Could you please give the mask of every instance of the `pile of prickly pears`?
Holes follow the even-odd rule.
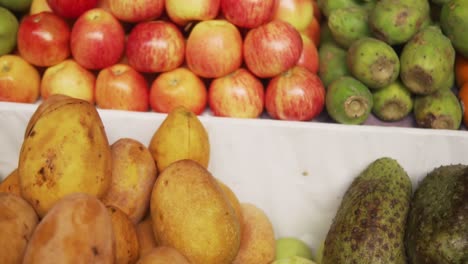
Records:
[[[341,124],[363,124],[372,114],[383,122],[397,122],[413,114],[416,126],[424,128],[451,129],[459,129],[462,123],[463,107],[457,97],[457,88],[455,84],[455,56],[468,57],[468,0],[318,0],[319,7],[325,18],[321,26],[321,39],[319,49],[320,62],[319,75],[327,89],[326,100],[326,109],[331,118]]]

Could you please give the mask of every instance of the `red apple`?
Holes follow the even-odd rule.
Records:
[[[198,0],[194,1],[180,0],[166,0],[165,3],[166,11],[170,19],[175,23],[179,25],[185,25],[191,21],[197,21],[214,19],[218,15],[220,7],[220,0]]]
[[[265,107],[269,115],[273,118],[283,120],[305,121],[313,119],[321,113],[324,107],[325,95],[325,89],[320,79],[316,74],[312,73],[305,68],[300,66],[295,66],[287,71],[271,79],[267,87],[265,95]]]
[[[19,28],[17,36],[17,44],[19,55],[30,63],[37,66],[46,67],[54,65],[64,60],[69,57],[70,53],[69,40],[70,42],[70,28],[65,20],[61,17],[51,12],[44,11],[39,13],[27,16],[22,19]]]
[[[128,22],[134,23],[142,21],[152,20],[160,17],[164,10],[164,4],[165,0],[108,0],[110,9],[113,15],[120,20]]]
[[[281,20],[274,20],[251,30],[245,36],[243,49],[244,55],[244,60],[249,70],[258,77],[263,78],[269,78],[279,74],[284,71],[296,65],[302,51],[302,40],[298,31],[288,23]]]
[[[21,57],[17,55],[6,54],[8,55],[0,56],[0,101],[16,102],[21,103],[33,103],[37,101],[40,92],[40,75],[37,69]]]
[[[102,69],[97,75],[95,87],[95,97],[97,106],[104,109],[114,109],[132,111],[148,111],[149,107],[149,86],[144,76],[129,66],[124,64],[118,64]]]
[[[77,18],[85,12],[96,7],[98,0],[47,0],[48,5],[53,11],[55,13],[60,16],[67,18]]]
[[[216,116],[242,118],[257,118],[263,112],[264,106],[264,87],[260,80],[244,68],[240,68],[232,73],[222,77],[213,80],[210,85],[208,93],[208,103],[212,112]]]
[[[126,55],[129,65],[138,71],[143,72],[163,72],[175,69],[183,63],[185,51],[185,41],[181,32],[173,23],[162,21],[139,22],[132,30],[129,35],[127,40]]]
[[[72,28],[71,35],[71,52],[75,60],[83,67],[94,70],[101,69],[116,64],[121,58],[123,54],[125,46],[125,33],[121,24],[111,13],[100,8],[96,8],[86,12],[78,18]]]
[[[245,28],[254,28],[266,23],[270,21],[272,17],[274,11],[275,5],[275,0],[221,0],[221,10],[225,18],[232,23],[237,26]]]
[[[279,19],[285,21],[289,23],[299,31],[304,30],[311,22],[314,18],[314,11],[313,0],[277,0],[275,9],[273,19]]]
[[[94,103],[95,83],[95,77],[93,73],[79,65],[78,63],[71,59],[67,59],[59,64],[49,67],[44,72],[41,83],[41,95],[44,100],[48,98],[52,94],[62,94],[81,99]]]
[[[186,62],[189,69],[196,74],[202,77],[209,78],[215,78],[220,77],[232,72],[240,67],[242,63],[242,37],[236,26],[225,20],[208,20],[197,23],[191,31],[186,43]]]
[[[313,73],[317,73],[319,68],[319,57],[317,48],[313,41],[308,37],[304,34],[301,34],[301,35],[303,42],[303,47],[301,55],[296,65],[303,66]]]
[[[184,67],[181,67],[176,69],[162,73],[155,79],[150,88],[150,106],[155,112],[168,113],[177,106],[183,106],[199,116],[205,109],[207,104],[207,91],[204,82],[196,75],[188,69]]]
[[[320,44],[320,24],[317,19],[314,18],[311,22],[305,29],[300,31],[300,33],[305,35],[311,39],[318,48]]]

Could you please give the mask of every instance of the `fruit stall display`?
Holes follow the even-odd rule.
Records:
[[[0,255],[0,263],[298,263],[466,263],[468,256],[467,192],[468,188],[468,136],[463,130],[468,123],[463,105],[468,102],[467,0],[431,1],[373,0],[216,0],[189,1],[175,0],[79,0],[0,0],[0,164]]]

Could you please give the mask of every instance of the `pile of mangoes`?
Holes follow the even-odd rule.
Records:
[[[122,137],[110,145],[97,109],[87,101],[62,95],[53,95],[41,103],[30,119],[25,132],[17,168],[0,183],[0,263],[201,263],[205,264],[236,263],[271,263],[275,258],[275,235],[272,224],[263,210],[253,204],[240,201],[229,187],[210,173],[207,169],[210,157],[210,146],[207,132],[195,114],[182,107],[173,110],[156,130],[148,146],[134,139]]]
[[[347,124],[363,124],[371,113],[384,122],[392,122],[401,120],[413,114],[417,127],[448,129],[459,129],[462,121],[463,109],[456,95],[454,84],[455,71],[454,67],[456,55],[468,57],[468,42],[466,38],[468,30],[468,0],[439,1],[433,0],[382,0],[378,1],[350,0],[319,0],[318,3],[325,18],[321,26],[321,43],[319,49],[320,62],[319,75],[327,88],[326,107],[329,114],[336,122]]]

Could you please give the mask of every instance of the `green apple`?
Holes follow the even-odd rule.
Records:
[[[271,264],[316,264],[315,262],[309,259],[297,256],[293,256],[291,257],[285,258],[273,261]]]
[[[12,52],[16,45],[16,41],[19,24],[17,19],[15,15],[6,8],[0,7],[0,56]]]
[[[277,260],[290,257],[297,256],[312,260],[313,256],[312,251],[307,244],[303,241],[297,238],[291,237],[285,237],[276,239],[276,255],[275,259]]]
[[[32,1],[33,0],[0,0],[0,6],[3,7],[4,7],[14,12],[23,12],[28,11],[31,5]]]

